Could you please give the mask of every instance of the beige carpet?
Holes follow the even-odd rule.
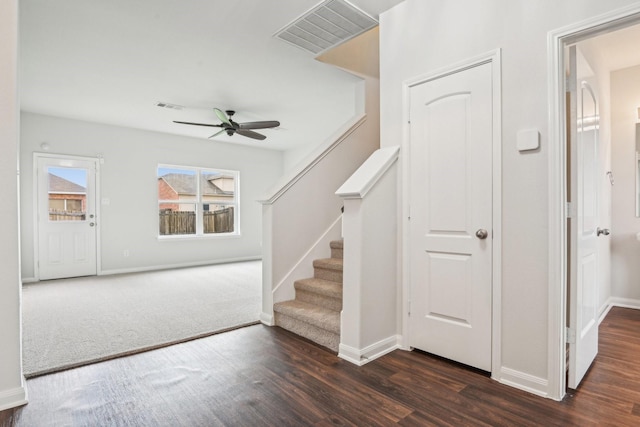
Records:
[[[25,376],[30,377],[196,338],[258,321],[261,306],[261,261],[237,263],[142,273],[45,281],[23,286],[23,359]]]

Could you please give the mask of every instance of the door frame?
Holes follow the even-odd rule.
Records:
[[[492,190],[493,194],[492,209],[492,250],[492,315],[491,374],[494,379],[498,379],[501,362],[501,332],[502,236],[502,135],[501,124],[502,120],[501,95],[501,50],[497,49],[404,81],[402,90],[403,102],[402,118],[403,122],[401,176],[400,192],[402,200],[400,206],[401,224],[401,267],[400,272],[402,285],[399,300],[399,308],[401,315],[402,330],[401,347],[409,350],[409,315],[411,295],[411,284],[409,278],[410,261],[408,256],[410,239],[409,230],[410,205],[409,200],[410,170],[410,91],[412,87],[478,66],[488,63],[492,64],[493,131],[492,154]]]
[[[100,191],[100,168],[101,160],[100,158],[58,154],[37,152],[33,152],[33,199],[33,228],[34,232],[33,237],[34,277],[36,281],[40,281],[39,254],[39,231],[38,210],[39,200],[38,177],[38,160],[43,158],[94,162],[96,167],[95,174],[95,189],[94,187],[96,224],[95,230],[96,234],[96,249],[95,253],[96,259],[96,275],[101,275],[101,215],[100,208],[101,204]]]
[[[566,46],[598,35],[640,23],[640,3],[623,8],[554,30],[548,33],[547,42],[549,133],[548,183],[549,205],[548,215],[549,225],[548,239],[549,243],[548,334],[548,397],[560,401],[566,393],[566,318],[567,288],[567,228],[566,224],[567,212],[567,193],[566,189],[567,175],[565,97],[565,56],[564,51]]]

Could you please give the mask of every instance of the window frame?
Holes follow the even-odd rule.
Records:
[[[156,231],[158,240],[169,240],[202,239],[238,237],[241,235],[240,226],[240,172],[236,170],[223,169],[208,167],[176,165],[162,163],[158,163],[156,170]],[[160,169],[171,169],[192,172],[194,173],[196,185],[196,192],[194,200],[160,199],[160,195],[158,185],[158,181],[161,177],[159,174]],[[183,204],[194,205],[195,216],[196,220],[196,231],[192,234],[160,234],[160,221],[159,214],[161,204]],[[225,201],[215,201],[203,200],[202,179],[203,173],[208,174],[217,174],[233,177],[234,183],[234,194],[231,202]],[[205,205],[215,205],[213,204],[233,207],[233,232],[211,233],[204,233],[204,229],[203,218]]]

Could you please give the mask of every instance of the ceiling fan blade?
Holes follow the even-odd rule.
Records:
[[[210,136],[207,138],[209,139],[213,138],[223,133],[224,132],[226,132],[226,129],[223,129]]]
[[[214,111],[219,120],[224,123],[231,127],[233,127],[233,126],[230,120],[225,113],[221,110],[217,108],[214,108]]]
[[[246,137],[253,138],[253,139],[262,140],[266,139],[266,136],[259,133],[248,130],[239,129],[235,132]]]
[[[207,124],[190,122],[176,121],[172,121],[175,123],[191,125],[203,126],[210,127],[224,127],[223,125],[219,124]]]
[[[239,123],[238,125],[238,129],[261,129],[272,128],[280,126],[280,122],[278,121],[258,121],[254,122],[249,122]]]

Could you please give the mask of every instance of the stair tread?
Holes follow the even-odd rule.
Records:
[[[313,268],[323,268],[338,271],[343,271],[343,259],[337,258],[325,258],[323,259],[315,259],[313,262]]]
[[[315,305],[296,300],[291,300],[274,304],[274,311],[278,312],[316,326],[331,332],[340,334],[340,313],[336,311],[325,308]]]
[[[343,240],[335,240],[330,242],[330,248],[335,249],[343,249]]]
[[[341,283],[317,278],[307,278],[295,281],[294,287],[299,290],[303,290],[335,298],[341,299],[343,288]]]

